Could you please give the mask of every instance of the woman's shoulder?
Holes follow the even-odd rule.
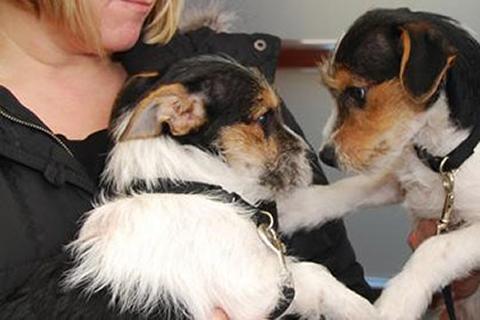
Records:
[[[7,294],[27,279],[39,261],[61,250],[63,244],[71,240],[78,227],[77,223],[82,213],[90,209],[95,185],[83,171],[79,163],[68,154],[38,118],[20,103],[10,91],[4,87],[0,87],[0,268],[0,295]]]

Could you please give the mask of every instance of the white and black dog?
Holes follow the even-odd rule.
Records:
[[[480,45],[470,34],[451,18],[423,12],[413,12],[407,9],[385,10],[380,9],[368,12],[356,21],[341,40],[332,59],[324,64],[323,78],[337,105],[325,129],[326,141],[320,155],[326,164],[366,174],[345,179],[329,187],[316,187],[297,192],[290,197],[288,204],[281,205],[282,211],[298,210],[303,216],[303,226],[309,226],[342,216],[347,212],[358,207],[400,202],[404,204],[415,221],[422,218],[441,218],[442,213],[451,214],[441,227],[452,226],[450,231],[427,240],[417,249],[399,274],[392,279],[376,304],[382,319],[418,320],[426,309],[434,293],[454,280],[466,276],[473,270],[480,267],[480,155],[477,144],[480,139]],[[480,307],[479,292],[456,308],[462,319],[478,319]],[[285,229],[298,229],[299,216],[287,215],[280,218],[280,223]],[[311,212],[311,208],[323,208],[323,215],[318,212]]]
[[[283,248],[271,226],[271,216],[250,204],[288,198],[290,191],[311,184],[312,174],[307,155],[309,149],[305,142],[283,124],[280,112],[280,99],[260,73],[246,68],[227,58],[211,56],[202,56],[179,61],[161,76],[155,73],[137,75],[128,82],[117,100],[111,123],[114,145],[107,161],[104,176],[105,191],[93,210],[86,215],[78,237],[70,246],[74,259],[64,279],[65,291],[60,291],[52,279],[58,279],[65,267],[46,272],[50,286],[41,280],[33,284],[35,294],[24,294],[22,299],[39,309],[46,318],[65,319],[99,318],[106,319],[132,315],[162,319],[175,318],[211,319],[214,308],[220,307],[233,319],[273,319],[286,314],[297,314],[306,319],[319,319],[322,315],[330,319],[376,319],[377,311],[367,300],[349,290],[320,265],[283,257]],[[108,303],[113,311],[106,311]]]

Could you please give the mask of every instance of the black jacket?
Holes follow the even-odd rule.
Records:
[[[72,240],[79,227],[79,217],[92,207],[91,203],[97,188],[96,181],[89,176],[78,160],[73,157],[58,138],[31,112],[19,103],[7,89],[0,87],[0,316],[2,308],[6,308],[13,297],[18,300],[19,288],[33,281],[32,276],[47,260],[61,251],[63,245]],[[163,70],[176,60],[201,53],[225,53],[247,65],[259,67],[269,79],[273,80],[280,43],[279,39],[265,34],[233,34],[215,33],[206,27],[186,34],[178,34],[166,46],[156,47],[139,44],[131,51],[116,56],[130,74],[146,70]],[[356,261],[354,253],[347,237],[343,222],[339,220],[309,232],[299,231],[287,241],[291,253],[303,259],[321,263],[328,267],[335,276],[349,287],[372,300],[373,293],[364,280],[362,268]],[[323,184],[327,182],[315,157],[313,163],[315,170],[315,182]],[[298,132],[302,132],[292,116],[286,111],[286,123]],[[256,46],[255,41],[266,41],[267,47]],[[265,49],[260,51],[256,47]]]

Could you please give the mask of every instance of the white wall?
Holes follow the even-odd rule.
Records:
[[[480,31],[480,0],[453,1],[449,0],[382,0],[337,0],[333,1],[319,0],[225,0],[229,8],[233,8],[238,14],[240,18],[237,24],[239,30],[247,32],[263,32],[277,35],[285,39],[314,38],[337,38],[357,17],[367,10],[376,7],[407,7],[440,13],[452,16],[475,30]],[[359,259],[364,266],[368,276],[387,277],[397,272],[411,251],[405,243],[409,228],[407,219],[402,208],[397,206],[375,210],[367,210],[346,219],[349,235]],[[276,86],[313,144],[317,148],[320,143],[321,129],[326,119],[332,104],[328,95],[318,83],[318,77],[316,71],[281,70],[277,73]],[[326,169],[327,175],[333,180],[340,176],[338,172]],[[189,0],[196,3],[204,0]]]
[[[430,11],[451,16],[480,32],[480,2],[476,0],[459,0],[455,1],[449,0],[224,0],[229,6],[237,11],[242,20],[238,27],[248,32],[265,32],[275,34],[283,38],[337,38],[353,21],[357,17],[369,9],[380,7],[409,7],[413,9]],[[196,2],[200,0],[189,0]]]

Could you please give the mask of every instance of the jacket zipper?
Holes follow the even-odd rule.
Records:
[[[36,130],[48,135],[49,136],[54,140],[72,157],[74,157],[73,153],[72,152],[65,144],[65,143],[49,130],[44,128],[44,127],[22,120],[6,112],[5,111],[1,106],[0,108],[0,116],[1,116],[11,121],[16,123]]]

